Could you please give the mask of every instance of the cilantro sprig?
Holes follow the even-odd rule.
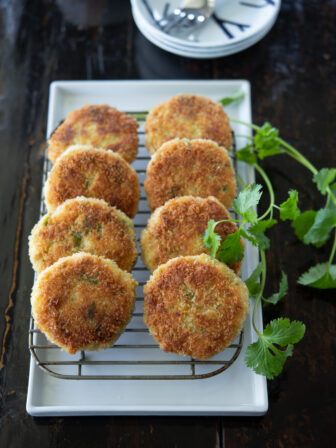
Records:
[[[305,332],[305,326],[300,322],[296,321],[290,322],[289,318],[279,318],[270,322],[265,328],[262,334],[258,334],[258,341],[247,347],[245,359],[247,366],[252,368],[257,373],[266,376],[269,380],[280,374],[287,358],[293,354],[293,345],[301,340]]]
[[[264,180],[270,195],[270,204],[266,216],[274,206],[274,191],[270,180],[258,162],[264,158],[280,154],[285,154],[300,163],[312,173],[312,179],[320,193],[326,197],[325,205],[319,210],[309,210],[301,212],[298,206],[299,195],[297,191],[291,190],[288,199],[280,207],[280,220],[291,220],[296,236],[305,244],[311,244],[317,247],[324,246],[334,232],[334,240],[328,261],[312,267],[299,278],[298,283],[303,285],[321,289],[336,288],[336,264],[332,264],[335,256],[336,234],[336,168],[323,168],[318,170],[296,149],[279,136],[279,131],[267,122],[260,126],[243,122],[239,120],[232,119],[230,121],[245,125],[253,130],[254,134],[251,138],[250,134],[246,136],[248,144],[237,152],[237,159],[245,162],[255,167]]]
[[[222,243],[220,236],[215,231],[216,225],[223,221],[210,220],[203,236],[203,241],[206,247],[210,249],[211,256],[229,265],[243,257],[244,247],[241,242],[242,236],[259,248],[261,260],[246,282],[251,297],[255,298],[252,316],[252,325],[258,337],[258,341],[248,346],[245,358],[247,366],[252,368],[256,373],[264,375],[270,379],[280,374],[287,358],[293,354],[293,345],[301,340],[305,332],[305,325],[300,322],[291,322],[287,319],[277,319],[270,322],[262,332],[257,328],[255,318],[257,309],[262,300],[265,306],[272,304],[276,305],[287,293],[288,287],[287,275],[282,272],[279,290],[268,298],[263,297],[267,271],[265,251],[270,247],[270,240],[264,233],[276,224],[277,220],[273,218],[273,209],[280,208],[280,218],[285,216],[296,217],[296,193],[291,191],[287,200],[277,208],[274,203],[265,216],[258,217],[256,207],[260,200],[262,193],[261,185],[245,186],[233,203],[233,209],[242,219],[230,220],[240,224],[236,232],[228,235]]]

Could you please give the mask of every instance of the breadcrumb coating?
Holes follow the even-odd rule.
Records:
[[[156,209],[150,218],[145,229],[142,231],[140,244],[141,244],[142,257],[145,264],[152,272],[160,265],[165,263],[170,259],[180,256],[197,255],[204,253],[210,254],[210,249],[206,248],[203,241],[203,236],[210,219],[218,221],[232,218],[226,207],[213,197],[203,198],[188,196],[182,196],[168,201],[162,206]],[[228,234],[236,232],[238,228],[236,224],[232,222],[224,222],[216,225],[216,233],[220,235],[222,243]],[[237,261],[231,267],[236,273],[240,272],[242,261]]]
[[[38,277],[34,285],[31,298],[33,316],[37,325],[50,341],[56,344],[72,355],[80,350],[97,350],[112,346],[125,328],[131,317],[135,302],[135,290],[137,283],[130,274],[120,269],[113,261],[89,254],[78,253],[71,256],[59,259],[56,263],[43,271]]]
[[[130,163],[135,160],[138,148],[138,140],[137,131],[138,125],[135,119],[116,109],[107,105],[87,105],[68,114],[65,120],[56,129],[51,136],[48,142],[48,157],[54,164],[56,160],[69,146],[77,144],[88,145],[107,150],[111,150],[117,153]]]
[[[137,258],[136,237],[133,221],[121,211],[108,205],[105,201],[92,198],[78,197],[66,201],[53,212],[42,217],[32,230],[29,240],[29,255],[35,271],[40,272],[61,258],[82,251],[114,260],[122,270],[131,270]]]
[[[162,205],[168,200],[176,197],[189,195],[203,197],[214,196],[229,209],[236,194],[236,185],[235,174],[227,151],[211,140],[197,139],[192,140],[184,139],[174,139],[162,145],[152,158],[148,165],[144,187],[147,194],[149,206],[153,210]]]
[[[122,157],[115,153],[99,149],[94,149],[87,146],[75,145],[68,148],[57,160],[49,174],[45,187],[45,199],[49,212],[54,211],[57,207],[68,199],[79,196],[92,197],[105,200],[109,205],[114,206],[126,213],[131,218],[135,216],[137,210],[140,193],[139,181],[135,171]]]
[[[146,145],[149,152],[153,154],[158,150],[163,143],[175,138],[179,138],[198,139],[199,138],[212,140],[228,149],[232,146],[232,133],[228,117],[219,103],[214,103],[209,99],[198,95],[182,94],[173,97],[169,100],[153,108],[148,114],[145,125],[146,135]]]
[[[200,359],[207,359],[222,351],[229,346],[241,330],[249,310],[249,297],[246,285],[229,267],[205,254],[195,256],[177,257],[160,266],[153,274],[145,286],[144,313],[144,320],[153,337],[164,351],[171,352]]]

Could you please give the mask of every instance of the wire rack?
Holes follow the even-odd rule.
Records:
[[[75,355],[69,355],[54,344],[50,343],[37,327],[32,316],[30,321],[29,336],[29,347],[32,357],[41,369],[51,375],[63,379],[90,380],[165,380],[202,379],[214,376],[228,369],[238,357],[241,351],[243,343],[243,330],[235,341],[223,352],[209,360],[202,361],[163,352],[153,339],[143,321],[143,286],[147,281],[150,274],[142,262],[139,252],[138,260],[132,272],[139,285],[137,289],[136,305],[132,318],[125,331],[112,348],[96,352],[82,351]],[[150,215],[146,197],[143,187],[146,169],[150,157],[144,145],[144,118],[145,112],[127,112],[136,118],[139,124],[139,150],[137,159],[133,164],[139,176],[141,191],[139,209],[134,221],[139,248],[140,231],[145,227]],[[45,157],[43,171],[43,185],[44,185],[52,165]],[[44,193],[42,192],[40,215],[47,213],[44,198]]]

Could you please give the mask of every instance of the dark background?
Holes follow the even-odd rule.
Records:
[[[39,214],[42,162],[46,124],[49,82],[55,80],[104,79],[222,79],[245,78],[252,83],[253,120],[258,124],[268,120],[281,129],[281,135],[304,153],[317,168],[335,166],[336,126],[336,0],[284,0],[278,21],[268,35],[253,47],[233,56],[212,60],[192,60],[167,53],[150,44],[135,27],[128,1],[84,1],[0,0],[0,198],[0,226],[1,241],[0,264],[0,447],[8,447],[153,447],[335,447],[335,390],[336,386],[335,373],[336,331],[335,290],[319,291],[296,285],[296,278],[311,265],[327,259],[331,246],[319,250],[303,246],[296,238],[288,223],[281,223],[271,232],[273,249],[268,256],[269,269],[267,293],[276,290],[280,277],[280,267],[289,275],[290,292],[282,304],[264,313],[265,322],[276,316],[286,316],[304,321],[307,326],[306,336],[296,349],[280,377],[268,383],[270,409],[264,417],[239,418],[215,417],[156,417],[32,418],[25,412],[29,357],[27,346],[27,333],[30,310],[29,296],[34,275],[27,257],[27,237]],[[300,191],[300,208],[321,208],[323,199],[316,191],[307,170],[281,155],[264,161],[263,165],[273,181],[278,203],[285,199],[288,189],[294,187]]]

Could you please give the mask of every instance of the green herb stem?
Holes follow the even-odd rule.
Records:
[[[255,168],[259,173],[263,179],[267,187],[270,197],[270,202],[269,206],[265,212],[259,219],[260,220],[264,219],[269,213],[270,215],[271,220],[273,216],[273,209],[275,201],[275,197],[274,192],[271,181],[270,180],[266,173],[261,167],[261,166],[257,163],[253,165]]]
[[[331,264],[332,264],[332,261],[334,257],[336,250],[336,230],[335,228],[334,240],[333,245],[328,262],[328,272],[329,272]]]
[[[255,321],[255,314],[256,312],[263,295],[265,286],[267,269],[265,251],[262,249],[260,249],[260,255],[262,267],[261,275],[260,290],[255,302],[254,303],[252,318],[252,323],[254,330],[257,334],[259,336],[261,336],[261,334],[256,326]]]
[[[213,228],[214,231],[216,227],[216,226],[221,223],[225,222],[229,222],[242,223],[240,224],[244,225],[245,221],[236,219],[228,218],[230,219],[224,219],[216,222]]]
[[[332,200],[335,204],[336,202],[336,198],[331,190],[329,186],[328,186],[326,191],[327,191],[329,196]]]
[[[149,112],[142,112],[138,113],[134,112],[130,112],[127,114],[131,116],[135,119],[140,120],[146,120],[148,113]]]
[[[279,137],[280,144],[287,150],[286,153],[293,158],[299,162],[312,172],[315,175],[318,171],[304,156],[291,145],[287,143],[287,142],[280,138]]]
[[[245,93],[241,90],[239,88],[239,90],[235,92],[232,96],[223,98],[221,100],[217,101],[224,106],[227,105],[232,104],[230,103],[235,102],[244,98],[245,97]]]
[[[252,141],[254,139],[252,138],[254,137],[243,134],[239,134],[235,133],[235,137],[241,138],[245,138]]]
[[[243,180],[241,176],[237,173],[237,178],[240,188],[243,189],[246,185],[245,181]]]
[[[261,128],[259,126],[249,123],[239,120],[232,118],[230,118],[230,122],[231,121],[235,123],[244,125],[256,131],[257,131]]]
[[[287,143],[287,142],[280,138],[279,139],[279,140],[281,144],[286,150],[286,154],[304,166],[314,174],[314,175],[318,173],[318,171],[314,165],[312,165],[306,157],[305,157],[291,145]],[[332,199],[336,203],[336,199],[332,191],[329,186],[328,186],[326,190],[328,194]]]
[[[261,336],[261,334],[258,330],[255,323],[255,314],[259,304],[262,298],[266,280],[267,269],[266,262],[266,258],[264,250],[260,249],[260,254],[262,266],[261,279],[260,290],[254,304],[253,312],[252,317],[252,324],[255,331],[258,335],[259,336]]]

